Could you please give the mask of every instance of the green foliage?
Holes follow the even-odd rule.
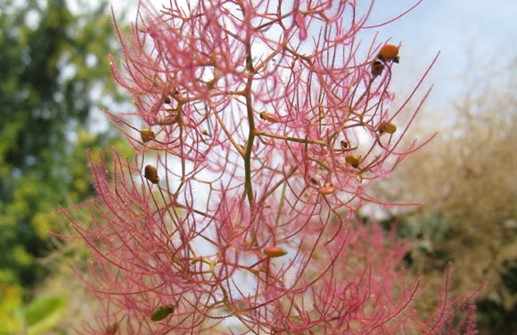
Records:
[[[517,315],[517,257],[510,260],[503,260],[501,268],[501,280],[502,284],[497,293],[486,297],[478,302],[478,309],[480,313],[480,319],[479,323],[486,329],[490,329],[492,334],[509,334],[514,333],[517,328],[517,320],[514,315]]]
[[[13,284],[11,285],[4,285],[0,286],[0,295],[3,299],[0,299],[0,335],[9,334],[14,334],[19,333],[23,325],[23,317],[21,312],[23,293],[23,287]]]
[[[66,311],[65,307],[67,298],[61,295],[48,295],[35,298],[31,303],[24,307],[22,303],[23,288],[19,286],[14,285],[3,288],[3,298],[0,302],[0,334],[19,334],[25,331],[26,334],[31,335],[47,334],[49,330],[53,329],[58,323]]]
[[[115,44],[110,16],[105,1],[92,9],[87,2],[78,3],[82,13],[76,15],[70,11],[67,0],[24,1],[2,1],[0,16],[0,107],[0,218],[0,290],[10,294],[0,294],[0,324],[8,328],[0,328],[0,334],[23,321],[25,327],[32,325],[34,334],[43,333],[46,326],[33,320],[50,320],[47,316],[39,317],[37,304],[51,304],[44,308],[50,313],[50,305],[57,304],[56,300],[36,300],[27,308],[25,318],[19,318],[28,295],[26,289],[41,283],[49,271],[37,259],[50,253],[49,232],[56,229],[61,218],[57,210],[58,205],[67,206],[88,198],[92,193],[85,152],[87,148],[103,145],[110,138],[109,134],[91,135],[91,130],[87,129],[88,120],[104,95],[119,98],[109,74],[108,54]]]
[[[54,327],[59,321],[63,314],[66,301],[66,298],[62,296],[42,296],[44,297],[39,297],[32,301],[25,311],[24,315],[26,324],[28,327],[28,334],[31,335],[44,334]]]
[[[504,271],[502,275],[502,281],[504,285],[512,295],[517,295],[517,259],[513,259],[511,260],[507,260],[503,261],[503,265]]]

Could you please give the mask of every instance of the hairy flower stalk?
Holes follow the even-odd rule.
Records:
[[[395,98],[388,88],[398,59],[398,46],[391,45],[380,54],[383,43],[374,42],[367,46],[359,42],[371,10],[361,13],[355,1],[244,1],[209,0],[183,4],[173,1],[159,10],[141,7],[129,41],[121,36],[123,55],[121,66],[112,59],[114,78],[133,95],[136,113],[109,114],[128,139],[137,154],[133,160],[124,160],[114,151],[111,174],[103,160],[92,158],[92,172],[99,197],[94,207],[93,224],[87,227],[72,219],[75,229],[93,250],[91,287],[105,302],[106,309],[92,333],[152,334],[188,334],[205,332],[271,334],[393,334],[409,329],[422,333],[427,329],[452,327],[452,313],[427,321],[421,319],[409,305],[419,284],[406,286],[397,268],[407,249],[374,225],[364,225],[354,214],[364,203],[374,201],[364,190],[368,181],[385,176],[418,145],[403,149],[400,142],[417,111],[413,111],[406,125],[397,120],[409,101],[394,110],[389,103]]]

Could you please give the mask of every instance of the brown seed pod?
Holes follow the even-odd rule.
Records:
[[[375,59],[371,64],[371,72],[374,77],[381,75],[384,69],[384,65],[379,59]]]
[[[397,128],[393,123],[384,121],[379,124],[378,129],[379,133],[385,133],[392,134],[396,132]]]
[[[332,183],[328,182],[326,182],[323,187],[322,186],[319,190],[319,193],[323,195],[328,195],[334,193],[335,189]]]
[[[259,113],[260,118],[266,121],[274,123],[279,121],[275,116],[264,111]]]
[[[389,62],[391,61],[395,63],[399,63],[399,57],[398,55],[399,51],[399,47],[391,44],[385,44],[381,49],[377,57],[380,60],[384,62]]]
[[[149,164],[145,166],[144,173],[144,177],[154,184],[158,184],[159,180],[156,167],[150,164]]]
[[[113,335],[117,333],[118,329],[118,324],[119,323],[115,322],[106,327],[105,334],[108,335]]]
[[[144,142],[148,142],[155,139],[155,134],[152,130],[148,129],[144,129],[140,131],[141,140]]]
[[[349,155],[345,157],[346,162],[350,165],[355,168],[358,168],[360,163],[360,157],[358,157],[353,155]]]
[[[279,247],[275,246],[270,246],[272,247],[267,247],[264,249],[264,253],[265,253],[267,257],[272,258],[279,257],[283,256],[287,254],[287,251]]]

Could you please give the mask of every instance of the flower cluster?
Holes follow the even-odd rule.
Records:
[[[141,7],[129,40],[121,35],[123,62],[111,61],[115,80],[133,95],[136,113],[108,114],[123,131],[137,154],[132,160],[124,159],[112,151],[113,165],[109,170],[103,159],[92,158],[92,171],[98,196],[90,227],[73,221],[73,226],[94,252],[91,263],[92,289],[104,300],[106,309],[91,332],[135,334],[189,334],[206,332],[272,334],[394,334],[403,329],[422,330],[454,326],[449,312],[425,323],[409,307],[419,283],[407,287],[397,269],[407,249],[374,224],[365,224],[355,216],[362,204],[376,201],[365,190],[368,181],[385,176],[417,146],[401,149],[401,141],[416,112],[402,125],[397,121],[408,101],[391,111],[389,86],[400,47],[375,41],[365,47],[358,38],[367,28],[368,12],[361,14],[355,1],[291,1],[211,0],[183,4],[173,1],[159,10]]]

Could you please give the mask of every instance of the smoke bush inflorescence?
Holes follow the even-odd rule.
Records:
[[[446,296],[437,314],[429,320],[420,319],[410,305],[419,283],[407,287],[398,268],[407,248],[377,226],[356,220],[356,211],[365,203],[374,201],[364,189],[369,180],[385,176],[417,146],[401,148],[401,140],[418,109],[411,112],[406,123],[397,124],[397,116],[404,111],[408,100],[393,109],[389,84],[398,59],[398,47],[374,41],[364,46],[358,38],[365,30],[371,7],[361,13],[356,1],[239,1],[210,0],[181,5],[174,0],[159,10],[141,7],[130,38],[124,38],[119,30],[123,54],[122,64],[112,59],[114,79],[133,95],[136,113],[108,114],[128,138],[137,155],[129,161],[112,152],[113,163],[110,174],[103,159],[92,158],[92,171],[98,199],[93,206],[91,225],[80,224],[71,217],[75,229],[94,252],[90,265],[91,287],[104,302],[105,311],[86,332],[112,334],[189,334],[206,332],[272,334],[359,334],[438,333],[447,329],[465,329],[473,333],[472,313],[458,323],[452,311],[463,306],[463,302],[450,303]]]

